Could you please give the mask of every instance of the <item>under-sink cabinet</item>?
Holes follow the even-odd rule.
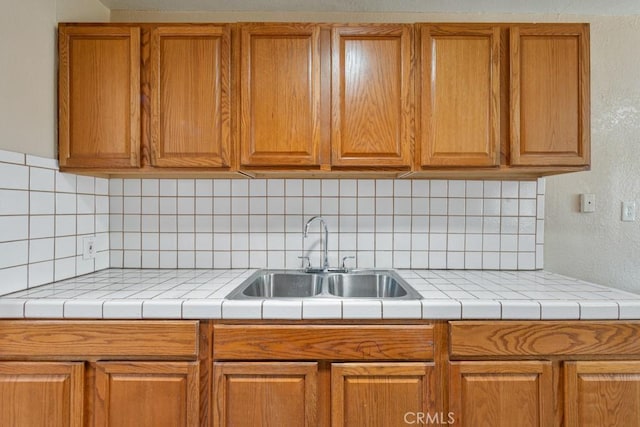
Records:
[[[294,425],[299,426],[370,427],[402,426],[415,414],[435,414],[437,406],[436,379],[432,325],[377,325],[363,324],[341,325],[237,325],[222,324],[214,326],[214,345],[213,394],[214,398],[213,426],[269,426]]]

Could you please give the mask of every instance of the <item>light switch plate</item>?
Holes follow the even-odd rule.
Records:
[[[635,221],[636,219],[636,205],[635,201],[624,201],[626,202],[622,202],[622,221],[628,222]]]

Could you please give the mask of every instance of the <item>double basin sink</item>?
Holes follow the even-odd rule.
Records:
[[[335,271],[319,272],[307,272],[296,270],[259,270],[251,276],[229,294],[226,299],[248,299],[257,298],[264,299],[329,298],[366,298],[421,299],[420,295],[393,270],[357,270],[346,272]]]

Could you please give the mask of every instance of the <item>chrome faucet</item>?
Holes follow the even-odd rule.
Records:
[[[320,216],[314,216],[309,219],[306,223],[304,227],[304,238],[307,238],[309,228],[312,222],[319,221],[321,226],[324,230],[324,246],[321,238],[321,249],[323,252],[323,258],[321,268],[324,271],[328,271],[329,267],[328,254],[328,234],[329,236],[328,228],[326,222],[324,218]]]

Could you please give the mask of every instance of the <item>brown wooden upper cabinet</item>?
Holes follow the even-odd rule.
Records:
[[[449,167],[477,167],[508,166],[547,168],[588,166],[590,161],[589,86],[589,41],[587,24],[419,24],[419,104],[420,108],[419,167],[423,169]]]
[[[242,166],[318,166],[320,161],[320,26],[312,24],[240,24],[241,47],[240,62],[240,149]]]
[[[195,25],[191,26],[158,26],[151,31],[150,75],[151,121],[150,127],[151,151],[151,165],[160,167],[230,167],[230,26]]]
[[[241,167],[298,167],[315,169],[372,167],[410,168],[412,152],[412,93],[411,69],[412,25],[331,26],[316,24],[240,24],[240,137]]]
[[[500,143],[500,47],[501,33],[499,27],[485,24],[467,24],[461,25],[450,24],[446,25],[420,25],[420,60],[421,112],[420,161],[422,167],[479,166],[495,166],[499,165]]]
[[[411,167],[413,135],[412,108],[413,84],[411,78],[412,25],[383,25],[379,24],[366,26],[337,26],[332,29],[331,51],[332,75],[332,121],[331,161],[333,166]]]
[[[124,26],[77,27],[60,24],[59,31],[59,162],[61,167],[85,168],[131,168],[140,166],[140,28]]]
[[[518,25],[510,29],[511,161],[511,165],[554,166],[577,166],[590,164],[590,138],[589,29],[588,24],[545,24],[541,25]]]

